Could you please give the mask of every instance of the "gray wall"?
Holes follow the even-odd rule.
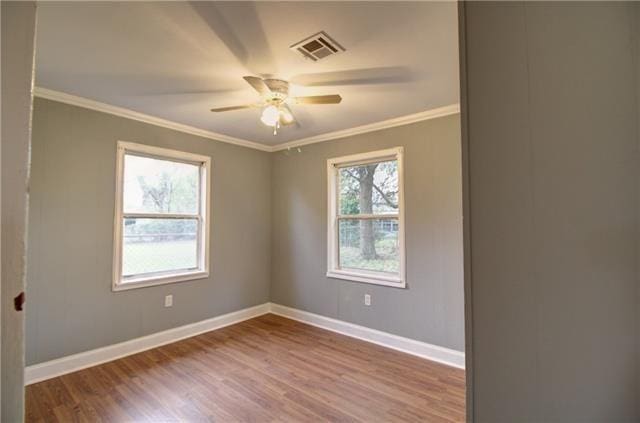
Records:
[[[633,59],[633,28],[638,22],[631,3],[472,3],[467,3],[463,31],[466,35],[466,92],[462,101],[470,182],[465,187],[470,212],[465,220],[470,222],[470,300],[473,328],[471,334],[473,417],[477,422],[543,421],[547,422],[630,421],[640,420],[637,373],[639,357],[636,343],[638,318],[638,103],[636,87],[639,71]]]
[[[1,417],[2,422],[21,422],[24,415],[23,369],[24,365],[24,312],[14,311],[13,298],[24,290],[25,282],[26,229],[28,202],[27,192],[32,96],[31,90],[33,74],[36,7],[34,2],[2,2],[0,7],[1,21],[1,86],[2,90],[1,169],[2,188],[1,209],[1,329]]]
[[[35,100],[28,269],[27,364],[33,364],[149,334],[271,300],[275,302],[458,350],[464,348],[460,150],[459,115],[451,116],[350,138],[303,147],[303,153],[266,153],[217,142],[94,111],[39,98]],[[115,169],[115,148],[117,139],[211,155],[213,163],[212,276],[206,280],[119,292],[110,292]],[[326,278],[326,158],[400,145],[405,146],[408,289],[397,289]],[[174,294],[174,307],[164,309],[162,300],[167,293]],[[372,294],[373,306],[364,308],[363,302],[364,292]]]
[[[636,111],[637,115],[636,122],[636,127],[638,139],[638,147],[640,151],[640,4],[635,4],[634,32],[635,54],[636,78]],[[637,346],[636,352],[638,359],[638,363],[636,366],[637,371],[636,388],[637,403],[640,404],[640,267],[638,273],[636,310]],[[638,251],[637,262],[640,263],[640,223],[636,227],[637,233]],[[638,173],[638,209],[640,212],[640,170]],[[640,415],[640,405],[637,413]]]
[[[273,155],[272,204],[272,274],[271,297],[273,302],[462,351],[464,347],[463,274],[462,265],[462,219],[460,137],[459,114],[400,127],[302,147],[302,152],[278,152]],[[405,146],[405,193],[407,268],[407,290],[326,278],[327,211],[327,187],[326,162],[328,158],[381,149],[395,146]],[[365,292],[372,294],[372,305],[368,308],[362,303]]]
[[[218,142],[103,113],[38,98],[34,105],[31,198],[28,265],[27,364],[32,364],[122,341],[266,302],[269,298],[270,264],[270,187],[271,161],[268,153]],[[111,279],[116,143],[117,139],[209,155],[212,159],[212,200],[211,275],[209,279],[117,292],[111,292]],[[173,308],[163,308],[164,294],[174,294]]]

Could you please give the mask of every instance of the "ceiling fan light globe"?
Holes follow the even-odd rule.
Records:
[[[280,111],[275,105],[271,105],[266,107],[263,111],[261,118],[262,123],[268,126],[274,126],[278,123],[280,116]]]

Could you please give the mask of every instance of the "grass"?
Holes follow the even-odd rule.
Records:
[[[195,268],[197,265],[196,253],[197,249],[195,241],[181,241],[150,242],[130,243],[125,243],[124,247],[123,266],[123,275],[129,275],[165,271],[170,270]]]
[[[346,268],[395,273],[399,273],[399,263],[395,239],[383,239],[376,241],[376,251],[379,258],[372,260],[367,260],[362,258],[359,247],[350,247],[340,246],[340,267]]]
[[[123,275],[130,275],[180,269],[187,269],[196,267],[196,243],[192,241],[179,241],[125,243],[124,247],[123,268]],[[362,258],[358,247],[349,247],[341,246],[340,251],[340,265],[344,268],[359,269],[395,273],[399,272],[399,263],[395,238],[376,240],[376,250],[379,257],[374,260],[366,260]]]

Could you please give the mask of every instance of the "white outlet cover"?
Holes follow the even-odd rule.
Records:
[[[164,306],[167,307],[171,307],[173,304],[173,295],[166,295],[165,297]]]
[[[371,298],[370,294],[365,294],[364,297],[364,303],[366,306],[370,306],[371,304]]]

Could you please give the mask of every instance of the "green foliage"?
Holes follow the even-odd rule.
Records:
[[[339,173],[340,181],[340,214],[358,214],[364,209],[371,209],[377,213],[397,210],[398,206],[398,176],[397,161],[388,161],[373,165],[356,166],[352,167],[342,168]],[[367,179],[373,183],[373,187],[370,198],[360,198],[360,192],[362,185]],[[369,172],[373,172],[373,178],[367,178]]]
[[[340,195],[339,208],[340,214],[347,215],[388,213],[398,210],[398,173],[397,160],[341,168],[339,172],[339,189]],[[341,235],[349,246],[359,248],[361,257],[366,260],[376,260],[379,256],[375,246],[385,235],[382,231],[374,230],[374,222],[367,220],[341,223]],[[360,225],[356,229],[355,225]]]
[[[340,214],[348,215],[351,214],[358,214],[360,210],[358,187],[359,183],[346,172],[340,172],[340,186],[341,190],[340,201]]]
[[[171,173],[164,171],[157,177],[149,180],[143,176],[138,176],[137,180],[143,193],[143,204],[146,209],[161,213],[172,213],[193,212],[197,211],[197,180],[195,174]],[[197,221],[190,219],[126,219],[125,224],[125,235],[156,235],[152,237],[137,237],[138,243],[146,240],[181,239],[187,234],[194,234],[197,229]]]
[[[144,176],[138,176],[138,181],[143,193],[143,204],[156,212],[165,212],[169,213],[184,212],[194,212],[197,205],[197,180],[192,175],[178,174],[170,174],[165,171],[159,175],[159,180],[154,183],[149,183]]]

